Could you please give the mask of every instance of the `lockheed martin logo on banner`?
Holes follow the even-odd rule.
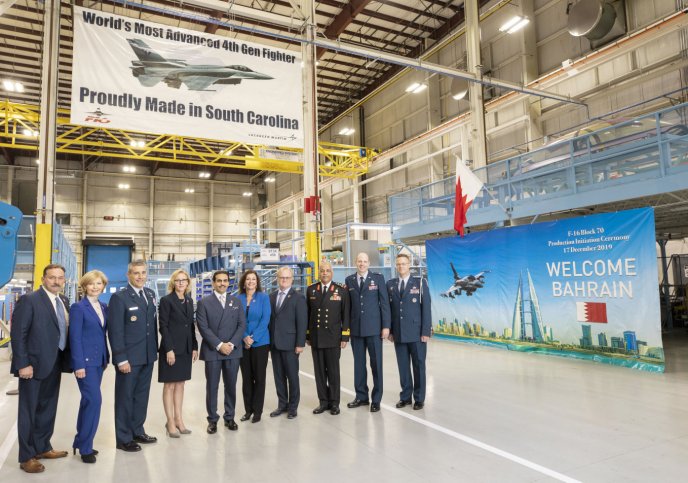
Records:
[[[291,147],[303,147],[302,73],[300,55],[289,51],[214,35],[161,25],[74,6],[74,49],[72,90],[71,123],[76,124],[175,135]]]

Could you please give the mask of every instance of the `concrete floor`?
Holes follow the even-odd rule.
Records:
[[[347,347],[342,356],[342,415],[311,414],[317,403],[310,353],[301,356],[301,402],[298,419],[270,418],[267,414],[277,406],[273,382],[269,375],[264,418],[259,424],[241,423],[238,433],[220,427],[216,435],[205,434],[204,383],[202,361],[195,364],[193,378],[186,386],[185,421],[194,434],[177,439],[165,438],[160,384],[153,383],[146,431],[160,440],[156,444],[144,446],[143,452],[130,454],[115,450],[113,416],[114,371],[109,367],[103,382],[104,406],[95,446],[101,452],[95,465],[82,464],[78,456],[46,462],[46,472],[36,475],[23,474],[16,461],[16,396],[5,396],[5,390],[16,387],[16,381],[8,375],[9,362],[0,362],[0,480],[4,483],[19,481],[156,481],[187,481],[340,482],[362,481],[427,483],[431,482],[638,481],[686,481],[685,468],[688,452],[688,335],[681,333],[665,339],[667,373],[657,374],[562,358],[513,352],[432,339],[428,359],[428,391],[425,410],[395,409],[399,388],[393,345],[384,345],[385,390],[381,412],[373,415],[363,408],[347,409],[344,404],[353,398],[352,354]],[[64,375],[53,444],[56,449],[70,450],[80,394],[72,375]],[[238,403],[237,419],[243,412],[243,403]]]

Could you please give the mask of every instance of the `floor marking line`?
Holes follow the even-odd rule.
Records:
[[[17,424],[16,420],[5,439],[0,447],[0,470],[1,470],[13,446],[17,439]]]
[[[457,432],[444,427],[400,410],[392,406],[385,404],[379,405],[386,410],[454,438],[473,446],[501,457],[545,475],[566,483],[581,483],[580,481],[511,453],[482,442],[471,437]],[[342,387],[339,391],[355,396],[355,392]],[[315,379],[314,375],[302,371],[298,371],[304,376],[310,379]]]

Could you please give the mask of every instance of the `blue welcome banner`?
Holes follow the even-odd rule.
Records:
[[[632,210],[507,228],[426,242],[429,286],[432,293],[433,326],[436,334],[464,341],[505,347],[511,350],[531,351],[590,360],[650,371],[664,372],[664,351],[662,346],[653,209],[643,208]]]

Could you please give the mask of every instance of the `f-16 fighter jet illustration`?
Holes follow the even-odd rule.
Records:
[[[484,286],[485,280],[484,274],[489,273],[489,271],[482,271],[475,275],[467,275],[463,277],[459,276],[452,262],[450,262],[454,277],[454,283],[448,290],[440,294],[443,297],[455,298],[455,296],[461,295],[462,291],[466,293],[467,296],[472,296],[475,291]]]
[[[137,78],[142,85],[148,87],[154,86],[160,82],[165,82],[168,87],[179,89],[182,83],[190,90],[203,91],[212,85],[237,85],[244,79],[265,80],[273,79],[273,77],[255,71],[243,65],[190,65],[186,61],[175,59],[166,59],[149,47],[144,41],[137,39],[126,39],[139,60],[133,61],[131,67],[133,76]]]

